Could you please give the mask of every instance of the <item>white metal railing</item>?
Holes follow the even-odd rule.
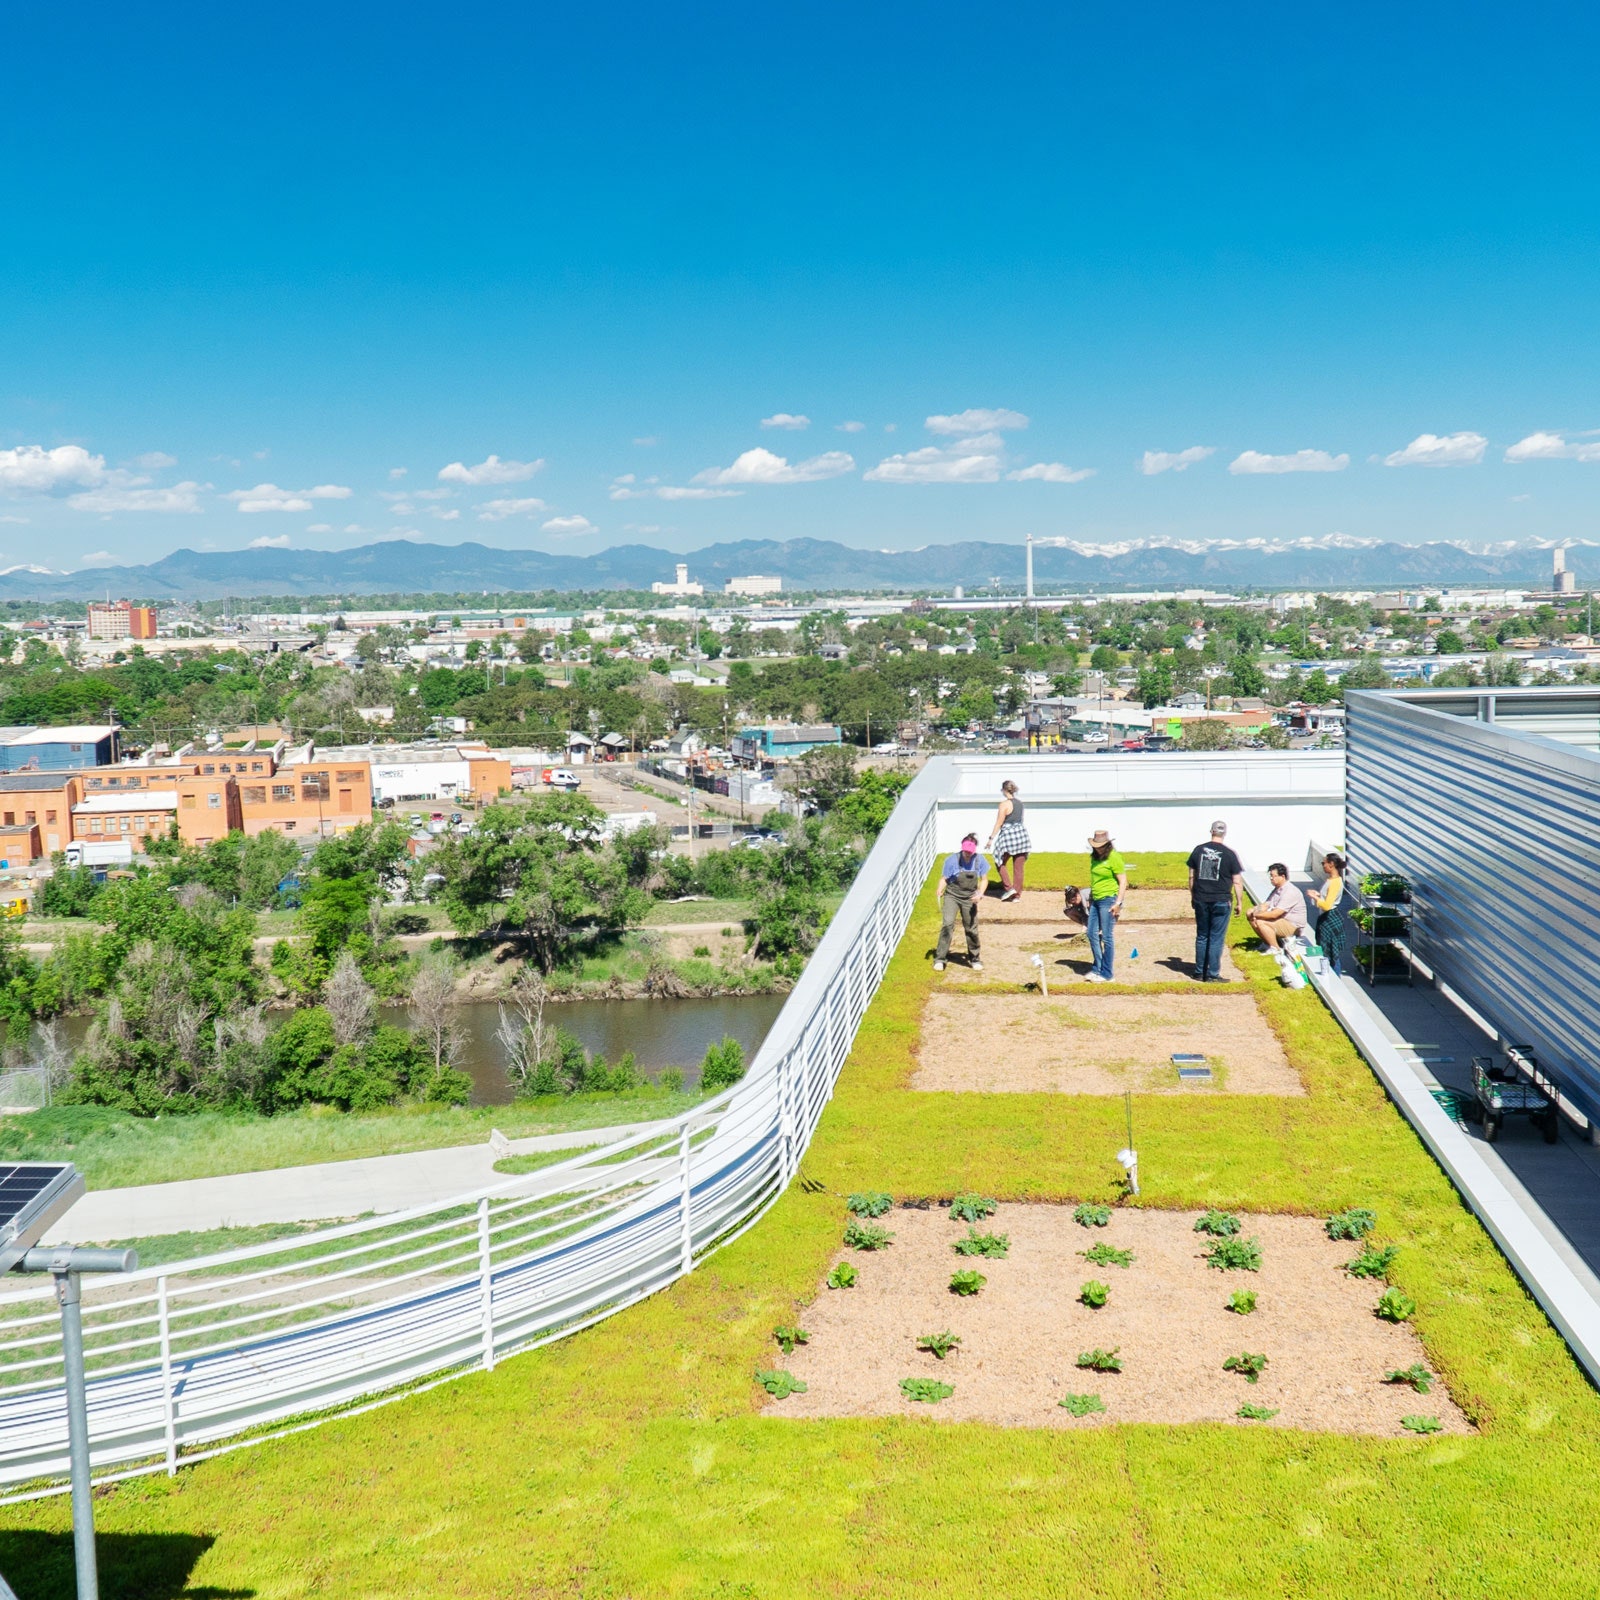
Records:
[[[793,1177],[933,860],[935,807],[950,774],[935,763],[907,790],[743,1080],[725,1094],[617,1144],[445,1201],[289,1239],[82,1284],[92,1462],[100,1480],[166,1470],[387,1399],[578,1330],[670,1284],[761,1216]],[[19,1280],[17,1291],[0,1294],[0,1481],[13,1499],[61,1492],[68,1463],[59,1324],[50,1283]]]

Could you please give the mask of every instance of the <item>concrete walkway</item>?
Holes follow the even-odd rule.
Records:
[[[652,1123],[633,1123],[511,1140],[498,1145],[488,1143],[127,1188],[91,1191],[44,1236],[43,1243],[94,1243],[251,1225],[358,1217],[441,1201],[495,1183],[494,1163],[507,1155],[583,1148],[616,1142],[656,1126]]]

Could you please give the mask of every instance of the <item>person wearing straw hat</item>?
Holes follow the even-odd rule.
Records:
[[[1087,925],[1087,934],[1094,963],[1086,981],[1101,983],[1113,981],[1114,947],[1114,924],[1122,909],[1127,886],[1127,869],[1123,858],[1115,849],[1112,834],[1101,828],[1088,840],[1090,888]]]
[[[955,924],[959,917],[964,932],[969,969],[982,972],[977,922],[978,901],[987,889],[989,862],[979,851],[976,834],[969,833],[962,839],[959,851],[946,858],[936,890],[941,907],[941,926],[937,941],[933,966],[935,971],[944,971]]]

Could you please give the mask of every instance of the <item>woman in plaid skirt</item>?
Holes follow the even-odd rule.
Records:
[[[1002,795],[990,841],[990,852],[997,858],[999,874],[1003,888],[1002,901],[1017,900],[1023,891],[1026,860],[1031,851],[1031,843],[1024,821],[1025,805],[1017,796],[1017,787],[1014,781],[1006,780],[1002,785]],[[1012,864],[1011,875],[1007,874],[1007,862]]]

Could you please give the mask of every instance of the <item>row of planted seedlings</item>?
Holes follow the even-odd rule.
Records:
[[[1243,1238],[1239,1216],[1213,1207],[1196,1219],[1193,1230],[1210,1240],[1202,1255],[1209,1267],[1225,1272],[1260,1272],[1264,1257],[1257,1237]],[[1399,1251],[1396,1245],[1375,1246],[1368,1238],[1376,1226],[1376,1214],[1368,1208],[1354,1207],[1330,1216],[1323,1225],[1329,1238],[1360,1244],[1359,1252],[1343,1269],[1353,1279],[1385,1279]],[[952,1246],[957,1255],[1003,1261],[1010,1252],[1008,1235],[978,1232],[974,1224],[993,1216],[999,1203],[992,1198],[964,1192],[949,1202],[950,1218],[968,1223],[968,1234]],[[851,1215],[841,1239],[846,1247],[867,1253],[888,1247],[894,1235],[877,1221],[894,1206],[893,1196],[879,1191],[848,1195],[846,1205]],[[908,1401],[935,1404],[955,1394],[954,1384],[912,1375],[899,1381],[902,1393]],[[1221,1366],[1253,1386],[1271,1362],[1266,1353],[1244,1349],[1225,1359]],[[1416,1303],[1392,1284],[1381,1294],[1373,1313],[1392,1324],[1410,1320]],[[1119,1347],[1079,1351],[1077,1369],[1112,1376],[1125,1369]],[[1099,1242],[1078,1253],[1093,1266],[1131,1269],[1136,1258],[1133,1250]],[[807,1390],[788,1370],[757,1370],[756,1382],[776,1399]],[[1417,1362],[1408,1368],[1387,1370],[1384,1382],[1409,1386],[1420,1395],[1431,1392],[1434,1376]],[[1099,1392],[1065,1394],[1057,1406],[1080,1418],[1108,1411]],[[963,1343],[949,1329],[920,1336],[915,1347],[943,1361]],[[971,1267],[953,1271],[948,1290],[961,1297],[979,1294],[988,1281],[984,1274]],[[1090,1310],[1101,1310],[1111,1301],[1112,1285],[1093,1277],[1081,1285],[1078,1300]],[[1086,1229],[1108,1227],[1113,1211],[1106,1205],[1083,1203],[1074,1208],[1073,1220]],[[795,1323],[775,1327],[772,1337],[785,1355],[809,1341],[809,1333]],[[855,1288],[861,1273],[852,1262],[842,1260],[825,1279],[830,1291]],[[1255,1290],[1234,1290],[1223,1309],[1245,1318],[1257,1311],[1259,1296]],[[1424,1435],[1442,1431],[1438,1415],[1410,1414],[1400,1419],[1407,1432]],[[1243,1421],[1269,1421],[1280,1409],[1245,1402],[1235,1412]]]

